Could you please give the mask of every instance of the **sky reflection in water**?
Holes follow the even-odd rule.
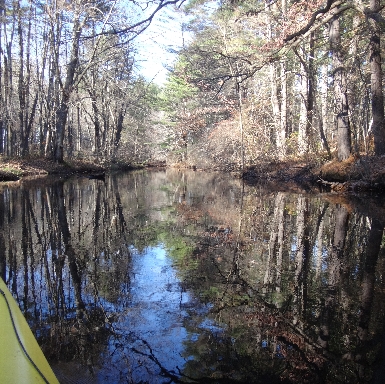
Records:
[[[180,283],[164,248],[160,245],[146,248],[140,253],[134,250],[132,255],[131,290],[131,309],[116,326],[128,329],[139,337],[138,341],[134,344],[135,348],[145,354],[156,358],[161,366],[170,371],[176,371],[176,367],[183,369],[185,362],[183,355],[183,343],[189,336],[187,331],[183,325],[184,317],[188,315],[181,306],[189,301],[189,293],[182,291]],[[144,379],[148,367],[142,367],[138,364],[133,370],[133,377]]]
[[[138,172],[107,176],[105,182],[80,178],[42,183],[1,191],[0,199],[0,273],[17,299],[50,362],[64,383],[172,383],[184,382],[207,383],[371,383],[374,377],[383,383],[384,333],[385,251],[383,235],[385,212],[383,199],[279,192],[260,186],[242,186],[242,181],[229,175],[168,170],[164,172]]]

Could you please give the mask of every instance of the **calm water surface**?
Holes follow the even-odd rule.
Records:
[[[280,192],[269,186],[248,186],[228,174],[168,170],[135,172],[107,176],[105,182],[78,177],[67,180],[30,180],[17,187],[2,186],[0,193],[0,273],[19,304],[61,383],[385,383],[385,244],[383,232],[385,223],[385,203],[382,197],[340,196],[326,193]]]

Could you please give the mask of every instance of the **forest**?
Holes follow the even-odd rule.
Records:
[[[4,157],[40,157],[62,163],[70,159],[85,159],[102,165],[120,161],[131,164],[161,163],[195,168],[237,170],[265,161],[282,161],[299,158],[320,163],[333,159],[339,161],[367,156],[379,160],[385,153],[385,132],[381,38],[385,27],[384,6],[379,0],[298,0],[223,0],[218,2],[201,0],[110,1],[104,0],[7,1],[0,0],[0,154]],[[179,51],[164,85],[160,86],[147,80],[139,71],[136,40],[166,8],[172,8],[175,20],[182,14],[190,21],[182,25],[187,38]]]
[[[384,202],[385,180],[385,130],[382,59],[385,24],[385,0],[11,0],[0,0],[0,182],[4,170],[18,163],[16,177],[52,166],[65,170],[83,163],[82,171],[72,177],[27,178],[21,182],[0,184],[0,275],[20,307],[55,373],[69,373],[74,382],[98,382],[237,383],[378,383],[385,377],[385,323],[384,303],[385,282]],[[142,37],[159,21],[170,38],[178,22],[184,39],[179,50],[168,49],[176,57],[163,84],[154,83],[141,69]],[[340,192],[359,192],[347,194],[323,193],[323,185]],[[125,166],[133,172],[107,172]],[[383,193],[360,194],[377,189]]]

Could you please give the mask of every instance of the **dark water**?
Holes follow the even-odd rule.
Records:
[[[162,172],[138,172],[106,176],[106,181],[82,179],[30,181],[17,188],[2,187],[0,191],[0,273],[18,302],[50,363],[62,383],[385,383],[385,243],[383,233],[385,218],[385,203],[381,197],[344,197],[331,194],[311,194],[275,192],[271,188],[243,186],[241,181],[225,174],[169,170]]]

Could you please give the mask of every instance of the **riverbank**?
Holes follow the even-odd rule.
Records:
[[[0,158],[0,181],[16,181],[23,177],[30,176],[57,174],[62,174],[74,172],[89,171],[94,169],[96,167],[86,164],[70,164],[66,163],[62,164],[58,164],[53,161],[47,159],[35,158],[17,159],[19,158]]]
[[[291,160],[279,162],[269,162],[249,167],[244,174],[244,178],[248,183],[253,184],[261,182],[284,183],[306,190],[323,189],[344,193],[375,192],[385,190],[385,156],[380,157],[368,156],[352,156],[346,160],[341,162],[336,160],[328,161],[321,164],[314,161],[295,160]]]
[[[283,183],[287,187],[297,187],[301,189],[310,190],[321,187],[338,192],[352,192],[385,191],[385,156],[380,157],[366,156],[352,156],[348,159],[341,162],[334,160],[322,163],[300,159],[295,159],[278,162],[274,161],[268,161],[248,167],[242,175],[246,182],[250,184],[265,183]],[[122,162],[102,165],[90,161],[80,160],[72,160],[59,164],[52,160],[41,158],[8,158],[0,157],[0,181],[16,181],[27,176],[50,175],[62,175],[83,174],[89,176],[96,175],[111,170],[126,170],[138,168],[138,166]]]
[[[138,168],[126,163],[117,163],[106,165],[97,164],[93,162],[82,160],[72,160],[62,163],[58,163],[52,160],[41,158],[10,158],[0,157],[0,181],[18,181],[24,177],[33,176],[56,175],[66,175],[79,174],[90,175],[99,174],[115,167],[117,169],[129,169]]]

